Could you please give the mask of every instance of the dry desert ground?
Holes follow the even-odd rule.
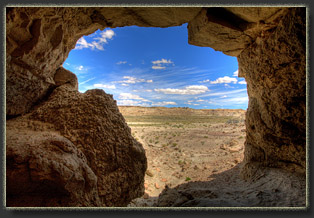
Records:
[[[207,182],[213,180],[215,176],[231,169],[240,167],[243,157],[245,134],[245,110],[230,110],[222,109],[214,110],[182,108],[169,108],[159,107],[147,108],[141,107],[121,106],[119,109],[131,129],[133,137],[142,144],[145,150],[147,159],[148,166],[145,176],[145,194],[140,198],[134,200],[128,205],[131,207],[148,207],[155,206],[158,200],[159,194],[166,188],[172,188],[185,183],[202,182]]]

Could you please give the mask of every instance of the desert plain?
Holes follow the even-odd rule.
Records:
[[[245,137],[245,110],[237,109],[202,109],[180,108],[152,107],[120,106],[119,109],[131,130],[133,137],[142,144],[145,150],[147,159],[147,170],[145,176],[145,194],[141,197],[133,200],[128,206],[131,207],[154,207],[158,202],[158,196],[165,189],[177,187],[183,184],[204,183],[214,180],[219,183],[219,179],[215,178],[216,175],[220,175],[220,179],[226,178],[230,179],[230,175],[223,176],[223,173],[231,170],[238,173],[243,157]]]

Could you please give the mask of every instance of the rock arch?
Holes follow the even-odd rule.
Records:
[[[62,64],[79,38],[100,29],[135,25],[145,27],[169,27],[188,23],[189,43],[199,46],[207,46],[238,58],[239,66],[239,76],[246,78],[249,98],[246,123],[247,133],[244,164],[242,175],[244,179],[254,180],[262,170],[275,167],[305,176],[306,162],[306,11],[304,7],[291,8],[269,7],[212,7],[208,8],[196,7],[72,7],[7,7],[6,12],[6,101],[7,129],[6,153],[7,181],[7,206],[124,206],[131,200],[143,194],[143,180],[146,167],[145,152],[140,144],[133,139],[127,126],[112,97],[99,90],[90,90],[83,94],[77,92],[77,78],[70,72],[62,68]]]

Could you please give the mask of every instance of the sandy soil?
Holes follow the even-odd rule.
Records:
[[[171,112],[171,117],[155,111],[151,113],[141,110],[125,111],[121,111],[132,131],[132,135],[142,144],[146,152],[148,163],[148,168],[145,177],[145,194],[140,198],[134,200],[127,206],[134,207],[148,207],[155,206],[158,200],[159,194],[166,188],[172,188],[185,183],[196,182],[207,182],[212,180],[214,175],[228,170],[232,168],[242,161],[244,148],[245,134],[245,125],[244,123],[245,111],[241,110],[232,112],[232,116],[224,111],[214,115],[202,114],[197,110],[193,113],[186,114],[182,117],[181,110]]]

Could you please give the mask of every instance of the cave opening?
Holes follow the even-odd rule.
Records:
[[[142,114],[145,104],[158,111],[163,106],[170,111],[182,110],[176,118],[172,113],[163,127],[167,134],[147,139],[149,149],[156,159],[173,173],[177,168],[182,175],[172,175],[185,183],[177,189],[165,186],[165,193],[159,196],[157,206],[207,207],[306,206],[306,172],[308,160],[306,121],[307,104],[306,91],[307,66],[306,27],[308,12],[306,7],[224,7],[211,7],[100,7],[15,7],[6,11],[6,114],[6,157],[6,161],[7,206],[23,206],[27,205],[38,206],[39,199],[43,206],[90,206],[94,207],[125,206],[139,196],[149,197],[148,189],[162,190],[168,179],[157,175],[168,171],[151,163],[147,163],[144,149],[134,138],[145,141],[147,133],[143,139],[129,128],[141,127],[144,132],[150,127],[160,130],[156,125],[161,116],[138,116],[131,110],[133,118],[149,119],[150,123],[134,123],[127,115],[121,116],[117,103],[139,104]],[[193,109],[201,112],[200,106],[216,97],[221,102],[225,102],[231,93],[236,95],[231,102],[235,106],[247,97],[238,95],[246,90],[225,93],[218,89],[218,85],[246,85],[234,75],[239,67],[240,76],[245,77],[248,84],[247,91],[250,98],[245,122],[247,126],[243,166],[240,179],[235,167],[216,176],[215,169],[188,163],[187,155],[199,161],[203,156],[209,160],[213,152],[207,156],[205,142],[200,153],[195,149],[203,145],[201,141],[215,142],[211,136],[227,137],[231,131],[208,131],[214,129],[214,124],[208,124],[206,119],[200,115],[189,120]],[[147,46],[143,37],[134,37],[139,43],[133,43],[127,33],[123,46],[137,45],[127,53],[130,59],[121,59],[124,54],[119,48],[107,53],[120,34],[117,28],[85,38],[78,39],[100,28],[136,25],[144,27],[168,27],[181,25],[188,22],[188,42],[194,45],[210,47],[237,58],[239,66],[225,71],[219,69],[219,75],[200,64],[190,66],[191,60],[202,61],[195,53],[169,48],[181,39],[174,36],[170,44],[167,35],[150,34],[148,38],[155,39]],[[188,170],[197,171],[197,167],[203,169],[205,177],[210,171],[215,179],[206,184],[196,182]],[[138,58],[135,53],[141,51],[140,46],[153,53],[152,45],[158,48],[168,47],[167,53],[151,55],[146,61]],[[65,60],[71,50],[71,56],[79,51],[89,51],[95,53],[93,57],[85,53],[76,66]],[[101,68],[103,81],[91,73],[97,71],[97,63],[85,65],[97,60],[101,62],[100,66],[115,66],[115,69]],[[229,62],[207,57],[204,62],[211,66],[215,64],[225,67],[230,67]],[[40,192],[42,181],[52,188],[52,192],[37,196],[32,195],[32,191]],[[71,197],[65,200],[65,195],[56,197],[53,191],[57,186]],[[195,130],[192,136],[198,136],[203,139],[196,143],[190,135],[185,135],[187,128]],[[171,56],[171,52],[180,54],[191,57],[182,60]],[[227,120],[223,124],[242,124],[235,119]],[[146,184],[146,178],[158,179],[158,183]],[[181,138],[188,144],[187,148],[179,148]],[[166,75],[173,75],[172,81],[160,80]],[[171,137],[173,141],[169,144],[160,141]],[[112,93],[119,88],[125,88],[122,93]],[[151,74],[139,68],[146,65]],[[80,88],[91,85],[78,93],[78,79]],[[222,145],[219,150],[227,153],[226,146]],[[163,40],[161,44],[155,43],[156,37]],[[75,72],[77,76],[60,66],[64,63],[65,68]],[[203,76],[195,74],[196,70],[203,71]],[[201,125],[208,132],[197,129]],[[131,107],[119,106],[121,110]],[[216,116],[207,116],[208,121]],[[237,153],[227,149],[230,154]],[[79,39],[78,48],[74,48]],[[166,156],[159,154],[163,150]],[[101,55],[103,50],[107,57]],[[166,96],[164,101],[160,95]],[[183,99],[189,95],[191,99]],[[119,59],[113,58],[118,54]]]
[[[245,116],[248,100],[245,80],[238,77],[238,64],[236,58],[224,54],[208,47],[193,46],[188,44],[187,23],[177,27],[160,28],[128,27],[99,30],[87,36],[81,37],[62,66],[66,69],[75,73],[78,79],[78,90],[83,93],[90,89],[103,89],[107,94],[111,94],[116,101],[120,111],[131,129],[132,135],[145,149],[148,162],[148,166],[145,176],[145,197],[150,196],[152,203],[165,187],[171,187],[191,181],[205,181],[211,179],[212,174],[220,173],[236,166],[243,161],[244,142],[246,137],[245,124]]]

